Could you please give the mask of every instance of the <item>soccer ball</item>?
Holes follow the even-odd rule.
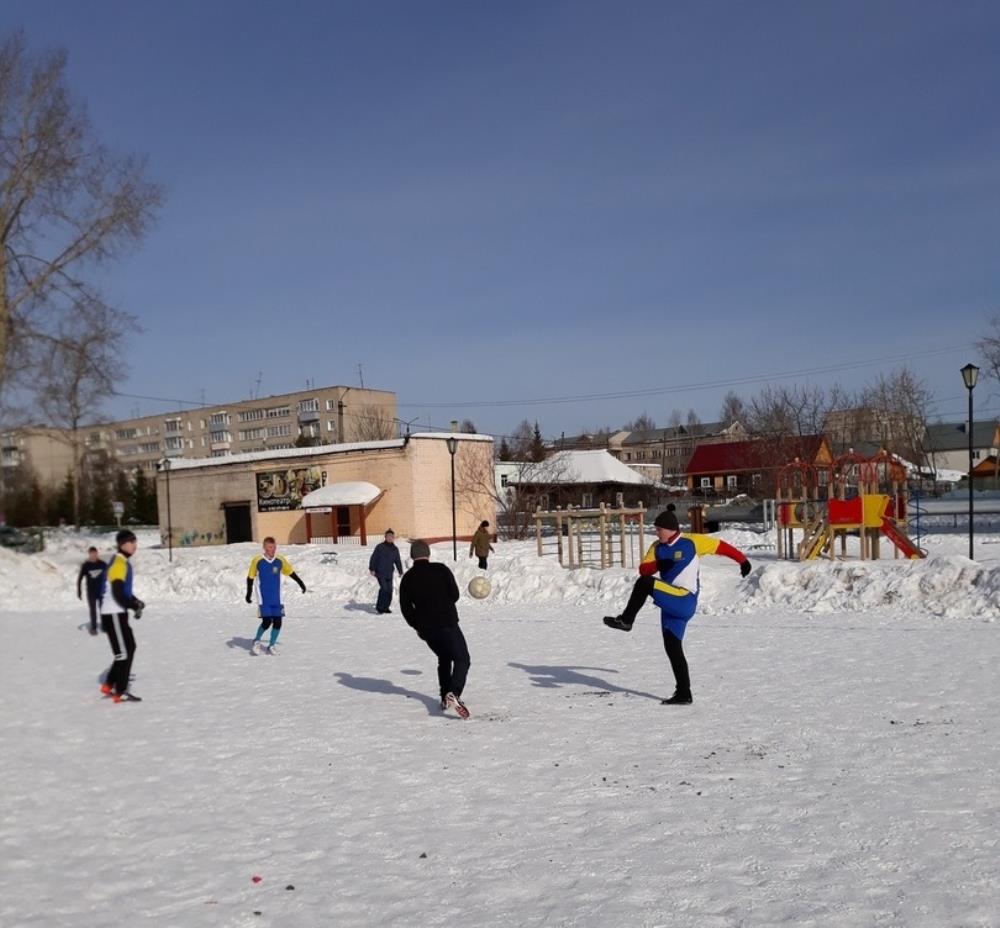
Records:
[[[480,599],[486,598],[491,593],[491,585],[489,580],[482,576],[477,576],[472,579],[468,586],[468,592],[473,598]]]

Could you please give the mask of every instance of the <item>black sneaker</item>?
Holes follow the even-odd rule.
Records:
[[[117,694],[113,696],[113,700],[115,703],[138,702],[142,702],[141,698],[127,691],[121,694]]]
[[[632,622],[627,622],[620,616],[605,616],[603,619],[604,624],[611,628],[622,630],[628,632],[632,629]]]
[[[689,705],[693,703],[693,698],[690,692],[683,693],[677,690],[670,698],[662,700],[660,705]]]

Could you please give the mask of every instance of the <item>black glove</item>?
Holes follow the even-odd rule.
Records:
[[[82,600],[82,592],[79,592],[78,590],[78,600]]]
[[[673,561],[666,559],[657,559],[656,563],[658,571],[664,572],[670,570],[673,566]]]
[[[133,603],[132,607],[135,619],[140,619],[146,604],[141,600],[137,598],[133,598]]]
[[[752,569],[749,560],[745,560],[741,563],[740,568],[741,576],[745,577],[749,575]]]
[[[306,593],[306,587],[304,583],[300,579],[299,584],[300,588],[302,592],[302,593]]]
[[[248,592],[245,598],[246,603],[248,604],[252,603],[252,594]]]

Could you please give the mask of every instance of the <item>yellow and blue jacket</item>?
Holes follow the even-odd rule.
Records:
[[[658,576],[654,583],[652,598],[661,610],[661,625],[679,639],[683,638],[687,623],[695,615],[700,587],[700,572],[699,557],[706,555],[722,555],[742,564],[747,559],[739,550],[723,541],[704,534],[680,533],[667,542],[653,541],[639,566],[639,573],[644,576]]]

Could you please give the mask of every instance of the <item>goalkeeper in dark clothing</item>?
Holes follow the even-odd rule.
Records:
[[[430,550],[428,543],[418,539],[411,544],[410,555],[413,565],[402,578],[399,590],[400,607],[405,620],[412,627],[438,658],[438,675],[442,710],[452,709],[462,718],[469,718],[469,712],[461,699],[471,661],[465,639],[458,625],[459,621],[456,605],[460,594],[453,574],[445,564],[429,562]]]
[[[115,659],[107,673],[101,692],[116,703],[127,702],[140,702],[140,698],[130,693],[129,688],[130,673],[136,647],[135,637],[129,624],[129,609],[137,620],[141,617],[145,604],[132,593],[133,569],[129,560],[136,550],[137,542],[135,534],[128,530],[120,530],[116,537],[117,551],[108,564],[101,590],[101,625],[108,638]]]
[[[91,635],[98,635],[98,617],[102,586],[107,564],[99,558],[98,549],[92,546],[88,550],[88,559],[82,563],[77,580],[77,588],[78,600],[83,598],[82,587],[84,579],[86,579],[87,600],[89,609],[90,619],[89,631]]]

